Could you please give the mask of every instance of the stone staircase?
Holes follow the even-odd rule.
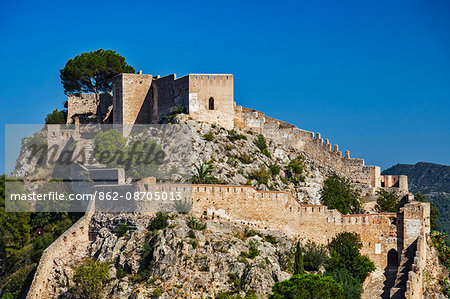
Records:
[[[84,150],[85,156],[84,154],[85,160],[85,166],[92,168],[102,168],[107,166],[97,162],[95,158],[93,157],[94,143],[93,139],[80,139],[77,144],[77,151]]]
[[[405,298],[406,285],[408,278],[408,273],[412,270],[412,266],[414,259],[414,254],[416,250],[416,243],[414,243],[402,252],[399,265],[397,272],[395,281],[394,285],[390,290],[390,298],[394,299],[401,298]]]

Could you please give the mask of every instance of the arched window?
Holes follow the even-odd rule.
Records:
[[[394,249],[392,249],[388,251],[387,259],[388,265],[388,267],[398,267],[398,254],[396,250]]]
[[[209,99],[209,110],[214,110],[214,99],[215,98],[211,97]]]

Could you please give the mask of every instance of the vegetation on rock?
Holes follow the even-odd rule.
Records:
[[[100,262],[96,260],[92,259],[87,259],[75,269],[73,280],[75,284],[73,289],[73,293],[77,295],[81,298],[94,299],[103,298],[102,293],[106,284],[109,280],[109,268],[108,264]]]

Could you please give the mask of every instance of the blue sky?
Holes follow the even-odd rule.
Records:
[[[364,158],[367,163],[385,168],[397,163],[415,163],[421,161],[450,164],[450,117],[450,1],[414,1],[253,1],[151,1],[135,2],[45,1],[27,2],[18,0],[0,2],[1,65],[0,84],[1,124],[16,124],[41,123],[54,108],[62,108],[65,97],[60,83],[59,71],[68,59],[83,52],[100,48],[117,50],[136,69],[150,74],[231,73],[235,76],[235,100],[237,104],[263,111],[268,115],[294,124],[303,129],[319,132],[342,150],[350,150],[352,157]],[[4,156],[4,129],[0,155]],[[0,170],[5,169],[2,158]]]

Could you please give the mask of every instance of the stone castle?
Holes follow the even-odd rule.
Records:
[[[403,195],[403,206],[399,213],[386,213],[355,215],[342,215],[338,210],[331,210],[322,205],[302,205],[291,193],[278,191],[258,191],[249,186],[213,185],[193,185],[192,196],[193,202],[192,213],[198,217],[238,222],[259,229],[281,229],[292,237],[312,240],[320,244],[327,244],[338,232],[349,231],[359,233],[363,244],[362,253],[366,255],[381,269],[393,269],[394,283],[390,287],[390,297],[423,298],[423,276],[428,249],[426,241],[430,232],[430,207],[428,203],[416,202],[408,191],[407,176],[381,176],[379,166],[364,165],[364,160],[351,158],[348,150],[343,156],[337,145],[332,146],[328,139],[322,139],[321,134],[302,130],[290,124],[268,117],[264,113],[235,105],[233,94],[233,74],[190,74],[177,79],[175,74],[163,77],[139,74],[121,74],[115,77],[113,84],[113,94],[102,94],[99,107],[91,94],[69,95],[68,104],[68,122],[77,124],[96,122],[98,113],[105,123],[128,124],[165,123],[174,107],[181,107],[191,119],[221,126],[227,129],[251,130],[284,145],[291,146],[331,167],[335,173],[350,178],[366,197],[374,196],[378,189],[394,190]],[[69,248],[90,242],[89,224],[93,213],[89,212],[67,231],[44,252],[32,284],[28,298],[38,298],[45,297],[49,271],[54,267],[54,262],[67,252],[62,248]],[[53,138],[60,138],[56,132]]]
[[[408,189],[407,176],[380,176],[380,167],[376,166],[365,165],[363,159],[352,159],[348,150],[343,157],[338,145],[332,145],[328,139],[323,139],[320,134],[300,129],[295,126],[267,116],[262,112],[236,105],[233,94],[233,74],[190,74],[177,79],[175,73],[164,77],[142,74],[141,70],[138,74],[121,74],[115,77],[113,83],[113,94],[101,94],[100,99],[100,104],[97,108],[94,94],[68,95],[68,123],[84,123],[97,122],[97,112],[105,122],[122,125],[147,124],[166,122],[173,107],[182,107],[185,113],[195,120],[224,127],[229,130],[236,128],[261,133],[266,137],[285,145],[293,146],[333,167],[336,172],[349,177],[369,194],[374,194],[379,187],[396,188],[406,194]]]

